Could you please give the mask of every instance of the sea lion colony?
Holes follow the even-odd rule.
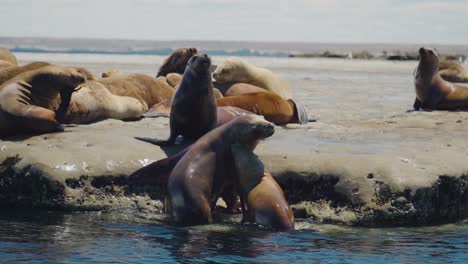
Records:
[[[292,92],[287,82],[269,70],[257,67],[240,58],[230,58],[217,67],[212,65],[209,56],[199,54],[196,48],[175,50],[166,60],[160,68],[156,78],[140,74],[127,74],[114,69],[102,74],[102,78],[98,78],[88,70],[78,67],[66,68],[44,62],[35,62],[21,66],[17,64],[16,57],[7,50],[0,48],[0,137],[56,132],[64,129],[63,124],[85,124],[109,118],[125,120],[135,120],[145,117],[165,116],[170,118],[169,139],[135,138],[162,146],[174,145],[178,136],[190,141],[191,145],[177,154],[153,163],[134,172],[129,178],[129,184],[158,185],[168,190],[169,205],[167,209],[176,224],[210,224],[217,199],[221,196],[225,201],[229,212],[243,212],[243,221],[253,222],[277,230],[294,229],[294,218],[281,188],[253,152],[260,140],[272,136],[275,125],[284,125],[290,123],[308,123],[307,110],[293,98]],[[443,79],[463,80],[466,72],[463,67],[452,62],[440,61],[435,50],[421,47],[419,64],[414,73],[416,97],[414,105],[415,110],[466,110],[468,106],[468,88]]]

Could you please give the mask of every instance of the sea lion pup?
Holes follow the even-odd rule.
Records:
[[[283,191],[271,175],[271,174],[265,171],[263,163],[258,158],[251,149],[243,145],[235,144],[231,146],[236,174],[239,181],[239,193],[241,200],[246,202],[247,210],[243,220],[244,221],[256,223],[266,227],[281,231],[285,231],[294,229],[294,215],[286,199]],[[245,212],[245,207],[241,209]]]
[[[164,77],[156,78],[143,74],[121,74],[114,74],[109,77],[99,79],[95,81],[103,85],[112,93],[116,95],[132,97],[144,102],[148,107],[152,107],[153,105],[157,104],[166,99],[171,99],[176,91],[165,81]]]
[[[29,71],[34,70],[50,65],[49,63],[45,62],[34,62],[21,66],[17,66],[17,65],[6,67],[0,69],[0,85],[11,79],[16,76],[17,76],[22,73]]]
[[[422,47],[419,51],[420,58],[419,60],[419,64],[415,72],[414,81],[415,81],[416,99],[413,106],[417,111],[421,108],[424,110],[468,110],[468,87],[453,84],[442,79],[438,71],[439,69],[439,59],[437,53],[432,49]]]
[[[195,140],[210,131],[215,127],[217,118],[216,113],[216,102],[214,97],[210,70],[211,64],[210,58],[206,54],[202,55],[194,55],[189,61],[184,73],[183,78],[173,98],[170,113],[170,135],[167,140],[163,140],[135,137],[137,139],[155,144],[160,146],[173,144],[178,136],[181,135],[185,138]]]
[[[224,125],[209,132],[194,143],[174,168],[169,177],[168,187],[171,205],[171,214],[175,222],[183,225],[204,224],[211,223],[212,219],[211,213],[220,194],[223,190],[224,186],[236,183],[231,147],[234,144],[242,145],[253,150],[257,144],[259,140],[269,137],[274,133],[274,125],[257,115],[243,115]]]
[[[183,74],[187,65],[188,61],[190,60],[192,56],[198,54],[198,50],[195,48],[180,48],[171,53],[169,57],[165,59],[158,72],[156,77],[165,76],[170,73],[176,73]]]
[[[16,66],[17,65],[17,61],[16,56],[7,49],[3,48],[0,48],[0,69],[6,67],[12,66]]]
[[[231,96],[220,98],[216,100],[218,106],[234,106],[265,117],[265,119],[277,125],[285,125],[289,123],[296,123],[305,124],[309,121],[308,118],[306,109],[302,105],[291,99],[286,100],[274,93],[267,91],[262,92],[250,93],[237,96]]]
[[[442,78],[447,81],[452,82],[468,82],[468,70],[462,65],[456,62],[452,61],[445,60],[441,60],[439,63],[439,73]]]
[[[271,71],[267,69],[254,66],[245,60],[237,57],[230,57],[217,67],[213,74],[213,78],[220,84],[231,82],[248,83],[265,89],[275,93],[286,99],[292,98],[292,92],[289,83],[276,75]]]
[[[18,133],[46,133],[56,131],[63,131],[63,127],[61,127],[58,120],[63,118],[69,106],[72,93],[74,93],[79,85],[85,81],[85,77],[74,69],[69,69],[56,66],[47,66],[39,69],[22,73],[11,80],[0,86],[0,136],[3,137],[15,135]],[[54,109],[57,104],[58,97],[58,108]]]

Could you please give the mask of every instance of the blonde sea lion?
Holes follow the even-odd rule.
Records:
[[[33,62],[22,66],[12,65],[14,66],[5,67],[0,69],[0,85],[13,78],[18,75],[28,71],[34,70],[50,65],[49,63],[45,62]]]
[[[254,93],[264,92],[268,91],[263,88],[253,85],[245,83],[234,83],[236,84],[231,85],[224,94],[226,96],[237,96],[249,93]]]
[[[212,210],[224,187],[230,184],[237,184],[236,174],[233,170],[234,168],[231,147],[234,144],[244,145],[252,149],[256,146],[259,140],[271,136],[274,132],[274,126],[259,116],[253,115],[243,115],[238,118],[226,124],[207,133],[194,143],[177,164],[172,171],[169,177],[168,187],[171,205],[171,214],[175,222],[184,225],[204,224],[211,223],[212,219]]]
[[[195,48],[180,48],[171,53],[169,57],[165,59],[158,72],[156,77],[165,76],[170,73],[176,73],[183,74],[185,70],[187,64],[190,59],[194,55],[198,54],[198,50]]]
[[[16,66],[17,64],[17,60],[16,56],[7,49],[3,48],[0,48],[0,64],[3,63],[8,64],[12,66]]]
[[[112,70],[105,72],[104,72],[101,74],[102,78],[106,78],[120,75],[124,74],[123,72],[117,69],[112,69]]]
[[[232,82],[246,83],[260,87],[275,93],[286,99],[292,98],[292,92],[288,82],[274,74],[273,72],[267,69],[254,66],[245,60],[237,57],[230,57],[217,67],[213,74],[213,78],[220,84]]]
[[[439,59],[435,50],[423,47],[419,49],[420,60],[414,76],[416,96],[414,107],[417,111],[421,108],[424,110],[468,110],[468,87],[466,87],[448,82],[441,78],[439,72]]]
[[[19,133],[45,133],[57,131],[63,131],[59,120],[63,118],[69,106],[72,94],[76,91],[77,87],[85,81],[85,76],[74,69],[58,67],[59,66],[47,66],[36,70],[26,72],[19,75],[0,86],[0,136],[4,137],[16,135]],[[58,106],[56,103],[55,98],[59,98]]]
[[[178,87],[172,101],[170,115],[170,137],[166,140],[162,140],[147,138],[136,137],[137,139],[155,144],[160,146],[173,144],[178,136],[181,135],[185,138],[195,140],[208,132],[214,128],[216,124],[216,102],[214,97],[210,69],[212,60],[205,54],[203,55],[194,55],[189,61],[184,73],[182,81]]]
[[[441,60],[440,62],[439,60],[439,73],[442,78],[447,81],[452,82],[468,82],[468,70],[462,65],[456,62],[452,61],[445,60]]]
[[[156,78],[143,74],[116,74],[109,77],[95,80],[105,86],[110,92],[116,95],[132,97],[144,102],[149,108],[167,99],[171,99],[176,91],[167,83],[164,77]]]
[[[237,96],[230,96],[222,98],[216,100],[218,106],[234,106],[265,117],[265,119],[277,125],[284,125],[290,123],[297,123],[304,124],[309,122],[306,109],[300,104],[291,99],[286,100],[274,93],[267,91],[261,92],[244,94]]]

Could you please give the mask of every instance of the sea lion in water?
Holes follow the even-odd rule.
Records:
[[[195,55],[189,61],[184,73],[182,81],[177,89],[172,101],[170,116],[170,137],[166,140],[162,140],[136,137],[137,139],[152,143],[160,146],[173,144],[178,136],[181,135],[185,138],[195,140],[208,132],[214,128],[216,124],[216,102],[214,97],[210,69],[212,60],[205,54],[203,55]]]
[[[265,171],[263,163],[258,158],[251,149],[243,145],[233,144],[232,150],[236,173],[239,180],[239,195],[241,195],[241,201],[245,201],[247,208],[244,221],[253,222],[271,228],[282,231],[290,230],[294,229],[294,215],[286,199],[283,191],[271,175],[271,174]],[[246,208],[242,208],[244,212]]]
[[[274,74],[270,70],[254,66],[245,60],[237,57],[230,57],[217,67],[213,74],[213,78],[220,84],[232,82],[246,83],[260,87],[275,93],[286,99],[292,98],[292,92],[290,86],[286,81]]]
[[[421,108],[425,110],[468,110],[468,87],[465,87],[451,83],[442,79],[439,73],[439,59],[437,53],[432,49],[423,47],[419,49],[420,60],[414,76],[416,95],[416,99],[413,106],[417,111]]]
[[[3,48],[0,48],[0,69],[2,68],[14,66],[17,66],[17,61],[16,56],[7,49]]]
[[[468,82],[468,70],[462,65],[456,62],[446,60],[442,60],[440,61],[439,62],[439,73],[442,78],[447,81],[452,82]]]
[[[195,48],[180,48],[171,53],[169,57],[165,59],[158,72],[156,77],[165,76],[170,73],[176,73],[183,74],[187,65],[187,64],[191,57],[198,54],[198,50]]]
[[[69,106],[72,93],[75,92],[77,87],[85,81],[85,77],[80,73],[74,69],[68,69],[56,66],[47,66],[36,70],[23,73],[17,76],[11,80],[0,86],[0,136],[3,137],[15,135],[18,133],[45,133],[63,130],[58,121],[64,117]],[[54,98],[60,98],[58,109],[54,110],[55,103]]]
[[[169,177],[168,187],[171,205],[171,214],[175,222],[185,225],[202,224],[210,223],[212,219],[211,213],[220,194],[226,184],[236,184],[231,147],[234,144],[244,145],[253,150],[257,144],[259,140],[271,136],[274,132],[274,127],[271,123],[256,115],[244,115],[226,124],[207,133],[194,143],[177,164],[172,171]]]
[[[33,62],[22,66],[12,65],[14,66],[5,67],[0,69],[0,85],[13,78],[18,75],[28,71],[34,70],[50,65],[49,63],[45,62]]]
[[[286,100],[274,93],[267,91],[262,92],[250,93],[237,96],[230,96],[218,99],[216,101],[218,106],[234,106],[265,117],[265,119],[277,125],[284,125],[290,123],[296,123],[305,124],[309,121],[308,118],[306,109],[302,105],[291,99]]]

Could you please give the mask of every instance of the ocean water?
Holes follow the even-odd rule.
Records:
[[[0,263],[113,263],[117,262],[128,263],[240,263],[459,263],[466,263],[468,259],[468,226],[467,221],[443,226],[404,228],[382,228],[378,229],[347,227],[321,224],[298,220],[296,230],[288,232],[273,232],[253,226],[243,226],[236,222],[193,227],[179,227],[171,225],[164,216],[139,214],[132,212],[96,212],[62,213],[45,211],[17,210],[6,208],[0,212]],[[280,57],[247,57],[246,59],[259,66],[266,67],[288,79],[293,89],[294,97],[303,102],[312,116],[319,118],[321,122],[344,126],[357,120],[376,119],[405,112],[411,108],[414,99],[413,72],[417,62],[368,61],[333,59],[304,59]],[[84,66],[96,74],[113,69],[118,69],[124,72],[136,72],[154,75],[165,56],[142,54],[125,55],[121,54],[92,54],[17,52],[20,63],[42,60],[65,66]],[[212,60],[216,64],[221,63],[226,57],[214,55]]]
[[[298,222],[297,230],[286,232],[275,232],[234,223],[189,227],[179,227],[171,225],[164,220],[150,216],[119,213],[102,213],[98,212],[65,214],[43,211],[3,211],[0,215],[0,263],[7,263],[151,263],[465,263],[468,259],[468,226],[465,222],[437,227],[372,229],[368,228],[355,228]]]

